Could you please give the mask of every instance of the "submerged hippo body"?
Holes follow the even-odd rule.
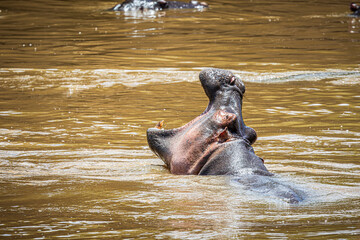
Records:
[[[204,2],[200,2],[193,0],[187,3],[185,2],[176,1],[156,0],[125,0],[123,3],[115,5],[114,7],[109,10],[116,11],[131,11],[154,10],[177,9],[193,9],[197,8],[199,9],[206,8],[209,6]]]
[[[161,125],[147,130],[147,138],[150,149],[159,157],[161,158],[169,169],[171,173],[178,174],[217,175],[235,175],[239,182],[246,185],[250,188],[255,187],[261,192],[271,193],[289,202],[297,202],[303,199],[291,189],[272,179],[272,175],[266,168],[262,159],[256,155],[251,145],[255,142],[257,136],[255,130],[245,125],[242,116],[242,101],[245,91],[245,87],[241,80],[229,71],[218,69],[206,69],[201,72],[199,77],[203,88],[210,101],[208,106],[202,114],[183,126],[179,128],[167,130],[161,129]],[[273,189],[265,189],[268,187]]]
[[[351,16],[360,16],[360,4],[352,3],[350,5],[350,9],[353,13],[352,12]]]

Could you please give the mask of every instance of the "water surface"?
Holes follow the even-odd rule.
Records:
[[[332,238],[357,239],[360,234],[360,124],[359,19],[348,17],[348,2],[308,1],[208,1],[211,7],[205,11],[174,11],[134,13],[118,13],[103,11],[117,3],[109,1],[0,1],[0,233],[1,239],[51,239],[55,238],[84,239],[134,238],[139,239],[203,239]],[[243,113],[246,124],[256,130],[259,137],[254,146],[257,155],[265,159],[266,166],[281,181],[287,182],[306,193],[306,200],[299,205],[290,205],[280,200],[263,197],[244,190],[227,176],[178,176],[170,174],[147,146],[145,131],[164,118],[166,129],[181,126],[202,112],[208,103],[198,80],[198,74],[205,66],[231,69],[245,81],[246,89]]]

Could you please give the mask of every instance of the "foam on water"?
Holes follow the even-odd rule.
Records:
[[[197,82],[199,73],[203,68],[194,69],[193,71],[183,71],[178,69],[174,69],[130,70],[107,69],[85,70],[78,69],[70,70],[48,69],[20,69],[4,68],[0,70],[0,79],[5,86],[33,89],[46,89],[58,87],[67,88],[69,96],[78,91],[94,88],[105,88],[120,84],[129,87],[135,87],[146,84],[168,83],[187,82]],[[330,80],[334,84],[360,84],[360,71],[356,70],[350,70],[330,69],[323,71],[301,71],[279,72],[254,72],[231,70],[236,74],[245,82],[266,83],[276,83],[300,81],[311,81]]]

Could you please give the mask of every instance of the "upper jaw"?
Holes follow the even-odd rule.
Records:
[[[231,71],[220,69],[213,68],[209,68],[202,71],[199,75],[200,80],[203,88],[204,88],[205,92],[210,99],[210,100],[216,95],[219,90],[227,90],[225,89],[235,90],[240,93],[241,97],[245,92],[245,87],[240,78],[234,75]]]

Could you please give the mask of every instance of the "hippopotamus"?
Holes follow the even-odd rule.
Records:
[[[293,204],[304,199],[292,188],[277,181],[265,166],[264,160],[256,155],[252,146],[257,138],[256,130],[245,125],[242,115],[242,102],[245,92],[245,86],[238,76],[227,70],[211,68],[200,71],[199,78],[206,95],[209,99],[209,103],[204,112],[182,127],[167,130],[163,128],[163,120],[154,127],[147,130],[147,140],[150,148],[165,164],[171,173],[181,175],[191,174],[196,175],[231,175],[237,181],[253,191],[273,195]]]
[[[360,16],[360,4],[352,3],[350,5],[350,9],[353,13],[352,12],[351,16]]]
[[[195,0],[192,0],[188,3],[177,1],[155,0],[126,0],[122,3],[116,5],[112,8],[108,10],[117,11],[132,11],[153,10],[158,11],[156,10],[175,9],[200,9],[207,8],[208,4],[204,2],[199,2]]]

